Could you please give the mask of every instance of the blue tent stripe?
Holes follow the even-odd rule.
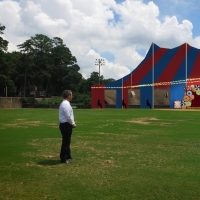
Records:
[[[111,90],[113,90],[112,86],[113,87],[121,87],[122,83],[122,79],[120,79],[115,81],[114,81],[110,83],[107,83],[106,85],[106,89]],[[111,88],[110,89],[110,87],[111,87]]]
[[[187,56],[187,76],[189,77],[192,71],[192,69],[194,65],[197,58],[198,54],[200,50],[193,47],[190,47],[190,49]]]
[[[168,50],[167,51],[159,60],[154,66],[154,82],[156,82],[156,81],[160,76],[163,72],[165,68],[166,68],[170,61],[174,56],[177,51],[178,51],[179,47],[177,48],[175,48],[171,50],[170,49]],[[152,70],[147,74],[146,74],[139,84],[149,84],[153,82],[152,77]],[[159,47],[157,45],[157,51]]]
[[[154,67],[154,77],[155,83],[163,73],[165,69],[168,65],[170,62],[174,57],[178,51],[180,47],[179,47],[172,49],[168,49],[167,51],[162,58],[158,61]]]
[[[152,57],[152,44],[146,56],[145,55],[145,59],[136,67],[138,68],[135,68],[132,72],[127,75],[123,77],[123,83],[124,82],[129,78],[131,78],[131,74],[132,74],[140,67],[151,57]],[[106,89],[107,87],[110,91],[111,90],[110,87],[121,87],[122,85],[122,78],[120,79],[119,79],[113,82],[109,83],[106,84]],[[154,44],[154,54],[160,47],[158,45]],[[147,80],[149,80],[148,78]]]

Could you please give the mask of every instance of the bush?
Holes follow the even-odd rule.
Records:
[[[33,97],[23,97],[22,99],[22,103],[25,104],[35,104],[36,102],[35,98]]]
[[[85,94],[87,93],[82,94],[78,93],[74,93],[73,95],[73,99],[72,104],[83,105],[89,105],[91,103],[91,99],[90,94]]]
[[[42,100],[36,102],[39,104],[42,105],[48,105],[48,99],[47,101],[44,97]]]
[[[56,97],[52,98],[50,101],[49,99],[49,104],[54,105],[60,105],[60,104],[62,101],[63,100],[62,97]]]
[[[60,97],[53,97],[55,98],[47,99],[43,98],[42,100],[38,101],[37,100],[37,104],[42,105],[60,105],[61,101],[62,103],[62,98]]]
[[[50,99],[47,99],[43,98],[43,99],[39,101],[38,99],[38,101],[33,97],[24,97],[26,98],[22,98],[22,103],[25,104],[29,104],[36,105],[34,104],[41,105],[60,105],[60,104],[62,101],[63,100],[62,97],[54,97]],[[78,105],[82,106],[86,106],[90,105],[91,101],[90,94],[84,94],[74,93],[73,95],[73,99],[71,103],[71,105],[75,105],[74,106]]]

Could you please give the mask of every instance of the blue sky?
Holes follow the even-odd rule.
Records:
[[[200,34],[200,26],[199,22],[200,16],[200,0],[153,0],[154,3],[159,7],[160,13],[159,19],[162,20],[165,16],[169,15],[170,16],[175,16],[177,17],[179,21],[185,20],[186,19],[192,22],[193,26],[193,33],[194,37],[199,36]],[[114,0],[116,1],[116,3],[120,4],[124,2],[126,0]],[[145,3],[149,3],[151,1],[147,0],[141,0]],[[116,21],[118,21],[118,16],[115,17],[117,17]],[[18,2],[21,0],[14,0]],[[4,1],[2,0],[0,0],[0,1]]]
[[[192,22],[193,26],[193,33],[194,37],[195,37],[200,35],[200,25],[199,21],[200,17],[200,0],[153,0],[154,3],[159,7],[160,13],[159,19],[161,20],[166,16],[175,16],[177,17],[179,21],[185,20],[186,19]],[[124,2],[126,0],[115,0],[116,2],[120,4]],[[143,0],[143,2],[147,4],[148,3],[151,1],[147,0]]]
[[[195,37],[200,35],[199,16],[200,18],[200,1],[198,0],[170,0],[154,0],[154,2],[157,6],[158,5],[160,12],[160,19],[164,18],[167,15],[171,16],[175,16],[177,17],[179,21],[185,20],[186,19],[192,22],[193,26],[193,36]],[[145,4],[146,3],[150,1],[144,0]]]
[[[161,20],[166,16],[175,16],[177,17],[179,21],[185,20],[186,19],[192,22],[193,26],[193,36],[195,37],[200,35],[200,26],[199,22],[200,16],[200,0],[153,0],[154,3],[159,7],[160,13],[159,19]],[[120,4],[124,2],[126,0],[114,0],[116,1],[116,3]],[[146,4],[150,2],[149,0],[141,0]],[[118,21],[118,17],[116,14],[116,21]],[[15,1],[19,2],[21,0],[15,0]],[[0,0],[0,1],[4,1],[2,0]]]
[[[85,78],[89,77],[92,71],[99,71],[94,61],[98,58],[104,58],[106,61],[105,66],[101,69],[101,73],[106,78],[112,78],[117,79],[128,74],[137,67],[144,58],[152,42],[162,47],[173,48],[185,43],[200,49],[200,28],[199,24],[200,12],[200,0],[156,0],[152,1],[146,0],[68,0],[28,0],[0,0],[0,23],[6,26],[3,37],[9,41],[9,51],[13,51],[18,50],[17,46],[36,34],[44,34],[51,38],[56,37],[62,38],[64,42],[70,49],[73,55],[76,57],[82,73]]]
[[[159,8],[160,13],[158,18],[162,21],[167,16],[176,16],[178,20],[180,22],[186,19],[192,22],[193,26],[193,36],[195,37],[200,36],[200,25],[199,21],[200,17],[200,0],[153,0],[153,1]],[[144,49],[139,49],[137,50],[143,57],[146,53]],[[116,3],[120,4],[124,2],[126,0],[114,0],[116,1]],[[147,0],[144,0],[142,1],[147,4],[151,1]],[[108,58],[112,60],[113,56],[109,54]],[[118,21],[119,17],[120,16],[116,16],[116,21]]]
[[[200,17],[200,0],[153,0],[153,1],[159,8],[160,13],[158,18],[162,21],[167,16],[176,16],[178,20],[180,22],[186,19],[192,22],[193,26],[193,36],[195,37],[200,35],[200,27],[199,20],[198,20]],[[114,55],[110,52],[105,52],[102,54],[100,54],[111,61],[114,61]],[[137,51],[140,55],[144,56],[146,52],[145,49],[138,49]],[[115,0],[117,4],[121,4],[126,0]],[[115,13],[115,21],[119,21],[119,17],[121,17]],[[151,1],[147,0],[144,0],[142,1],[147,4]]]

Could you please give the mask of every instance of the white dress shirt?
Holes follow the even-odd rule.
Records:
[[[71,106],[69,101],[64,99],[60,105],[59,110],[59,119],[60,123],[64,123],[67,122],[74,126],[76,126],[74,119],[73,110]]]

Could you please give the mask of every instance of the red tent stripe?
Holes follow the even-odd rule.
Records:
[[[132,74],[132,85],[138,85],[141,81],[146,75],[148,73],[152,70],[152,57],[153,56],[149,57],[147,61],[145,62]],[[154,65],[158,62],[161,57],[165,54],[168,49],[164,48],[159,48],[154,54]],[[129,79],[127,79],[124,83],[124,85],[128,85],[126,83],[130,82],[130,78],[131,78],[130,76]]]
[[[196,59],[194,64],[192,68],[192,70],[189,76],[187,77],[192,78],[199,78],[200,76],[200,69],[199,71],[200,67],[200,51],[199,51]]]
[[[185,58],[186,54],[186,46],[184,43],[179,49],[175,55],[164,70],[163,72],[160,76],[156,81],[157,83],[161,82],[165,82],[172,81],[176,74],[179,69],[180,66]],[[190,46],[187,47],[187,53],[190,48]]]

